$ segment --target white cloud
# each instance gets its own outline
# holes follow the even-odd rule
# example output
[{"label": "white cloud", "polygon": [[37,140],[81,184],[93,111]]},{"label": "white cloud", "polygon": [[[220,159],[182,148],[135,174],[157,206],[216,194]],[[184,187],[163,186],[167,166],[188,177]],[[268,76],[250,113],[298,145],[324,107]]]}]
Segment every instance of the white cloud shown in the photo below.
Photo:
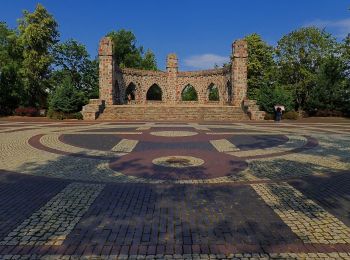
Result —
[{"label": "white cloud", "polygon": [[345,38],[350,31],[350,18],[346,18],[348,19],[334,20],[323,20],[319,19],[306,24],[306,26],[315,26],[320,28],[324,28],[329,31],[333,32],[336,37],[339,38]]},{"label": "white cloud", "polygon": [[185,59],[184,62],[186,66],[196,69],[207,69],[214,68],[214,65],[222,66],[224,62],[225,63],[229,62],[229,57],[226,57],[213,54],[201,54],[203,55],[199,55],[191,56]]}]

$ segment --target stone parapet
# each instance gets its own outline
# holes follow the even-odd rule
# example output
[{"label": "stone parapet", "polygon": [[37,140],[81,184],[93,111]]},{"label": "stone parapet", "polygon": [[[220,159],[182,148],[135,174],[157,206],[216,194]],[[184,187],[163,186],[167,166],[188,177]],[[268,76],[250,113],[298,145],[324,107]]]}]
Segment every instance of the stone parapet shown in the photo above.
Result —
[{"label": "stone parapet", "polygon": [[105,102],[104,100],[96,99],[90,99],[89,104],[83,106],[82,111],[83,119],[86,120],[96,120],[103,111],[105,107]]},{"label": "stone parapet", "polygon": [[194,71],[178,72],[177,76],[180,77],[199,77],[208,76],[221,75],[225,75],[229,73],[229,69],[225,68],[218,68],[220,69],[202,70],[198,71]]}]

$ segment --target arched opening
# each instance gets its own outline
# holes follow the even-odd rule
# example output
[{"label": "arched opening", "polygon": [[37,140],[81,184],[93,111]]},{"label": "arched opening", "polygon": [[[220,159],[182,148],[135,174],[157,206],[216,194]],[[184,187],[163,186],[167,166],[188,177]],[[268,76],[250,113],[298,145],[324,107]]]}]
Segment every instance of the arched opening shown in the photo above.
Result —
[{"label": "arched opening", "polygon": [[114,93],[113,93],[114,95],[113,100],[114,98],[113,103],[118,104],[120,104],[120,88],[117,80],[116,79],[114,86]]},{"label": "arched opening", "polygon": [[232,88],[231,83],[229,80],[226,85],[227,97],[227,101],[230,105],[232,101]]},{"label": "arched opening", "polygon": [[131,82],[126,89],[125,94],[125,100],[128,102],[135,100],[136,85],[135,84]]},{"label": "arched opening", "polygon": [[198,101],[198,97],[197,92],[193,86],[189,84],[187,85],[186,85],[181,94],[182,101]]},{"label": "arched opening", "polygon": [[156,84],[153,84],[148,90],[146,95],[146,99],[148,100],[152,100],[161,101],[162,99],[162,91],[160,87]]},{"label": "arched opening", "polygon": [[219,92],[217,86],[215,84],[211,83],[208,88],[208,97],[209,101],[219,101]]}]

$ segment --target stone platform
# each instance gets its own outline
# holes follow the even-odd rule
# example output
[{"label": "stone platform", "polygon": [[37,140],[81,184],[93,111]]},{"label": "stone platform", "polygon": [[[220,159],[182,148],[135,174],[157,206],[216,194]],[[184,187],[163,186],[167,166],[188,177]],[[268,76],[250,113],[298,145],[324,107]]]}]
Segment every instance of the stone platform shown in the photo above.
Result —
[{"label": "stone platform", "polygon": [[105,108],[105,109],[98,119],[105,120],[138,120],[177,121],[228,121],[249,120],[249,117],[243,111],[241,107],[231,106],[207,105],[165,105],[155,104],[153,105],[111,105]]}]

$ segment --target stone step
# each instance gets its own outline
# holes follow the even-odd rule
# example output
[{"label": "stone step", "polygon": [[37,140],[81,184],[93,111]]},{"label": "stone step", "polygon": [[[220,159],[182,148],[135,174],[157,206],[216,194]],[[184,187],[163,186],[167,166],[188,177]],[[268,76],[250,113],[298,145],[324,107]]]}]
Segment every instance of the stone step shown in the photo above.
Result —
[{"label": "stone step", "polygon": [[99,120],[158,120],[162,121],[167,120],[193,121],[197,120],[204,121],[226,121],[249,120],[248,116],[243,111],[240,107],[228,106],[154,106],[146,105],[148,106],[132,105],[115,105],[106,107],[103,113],[100,115]]}]

